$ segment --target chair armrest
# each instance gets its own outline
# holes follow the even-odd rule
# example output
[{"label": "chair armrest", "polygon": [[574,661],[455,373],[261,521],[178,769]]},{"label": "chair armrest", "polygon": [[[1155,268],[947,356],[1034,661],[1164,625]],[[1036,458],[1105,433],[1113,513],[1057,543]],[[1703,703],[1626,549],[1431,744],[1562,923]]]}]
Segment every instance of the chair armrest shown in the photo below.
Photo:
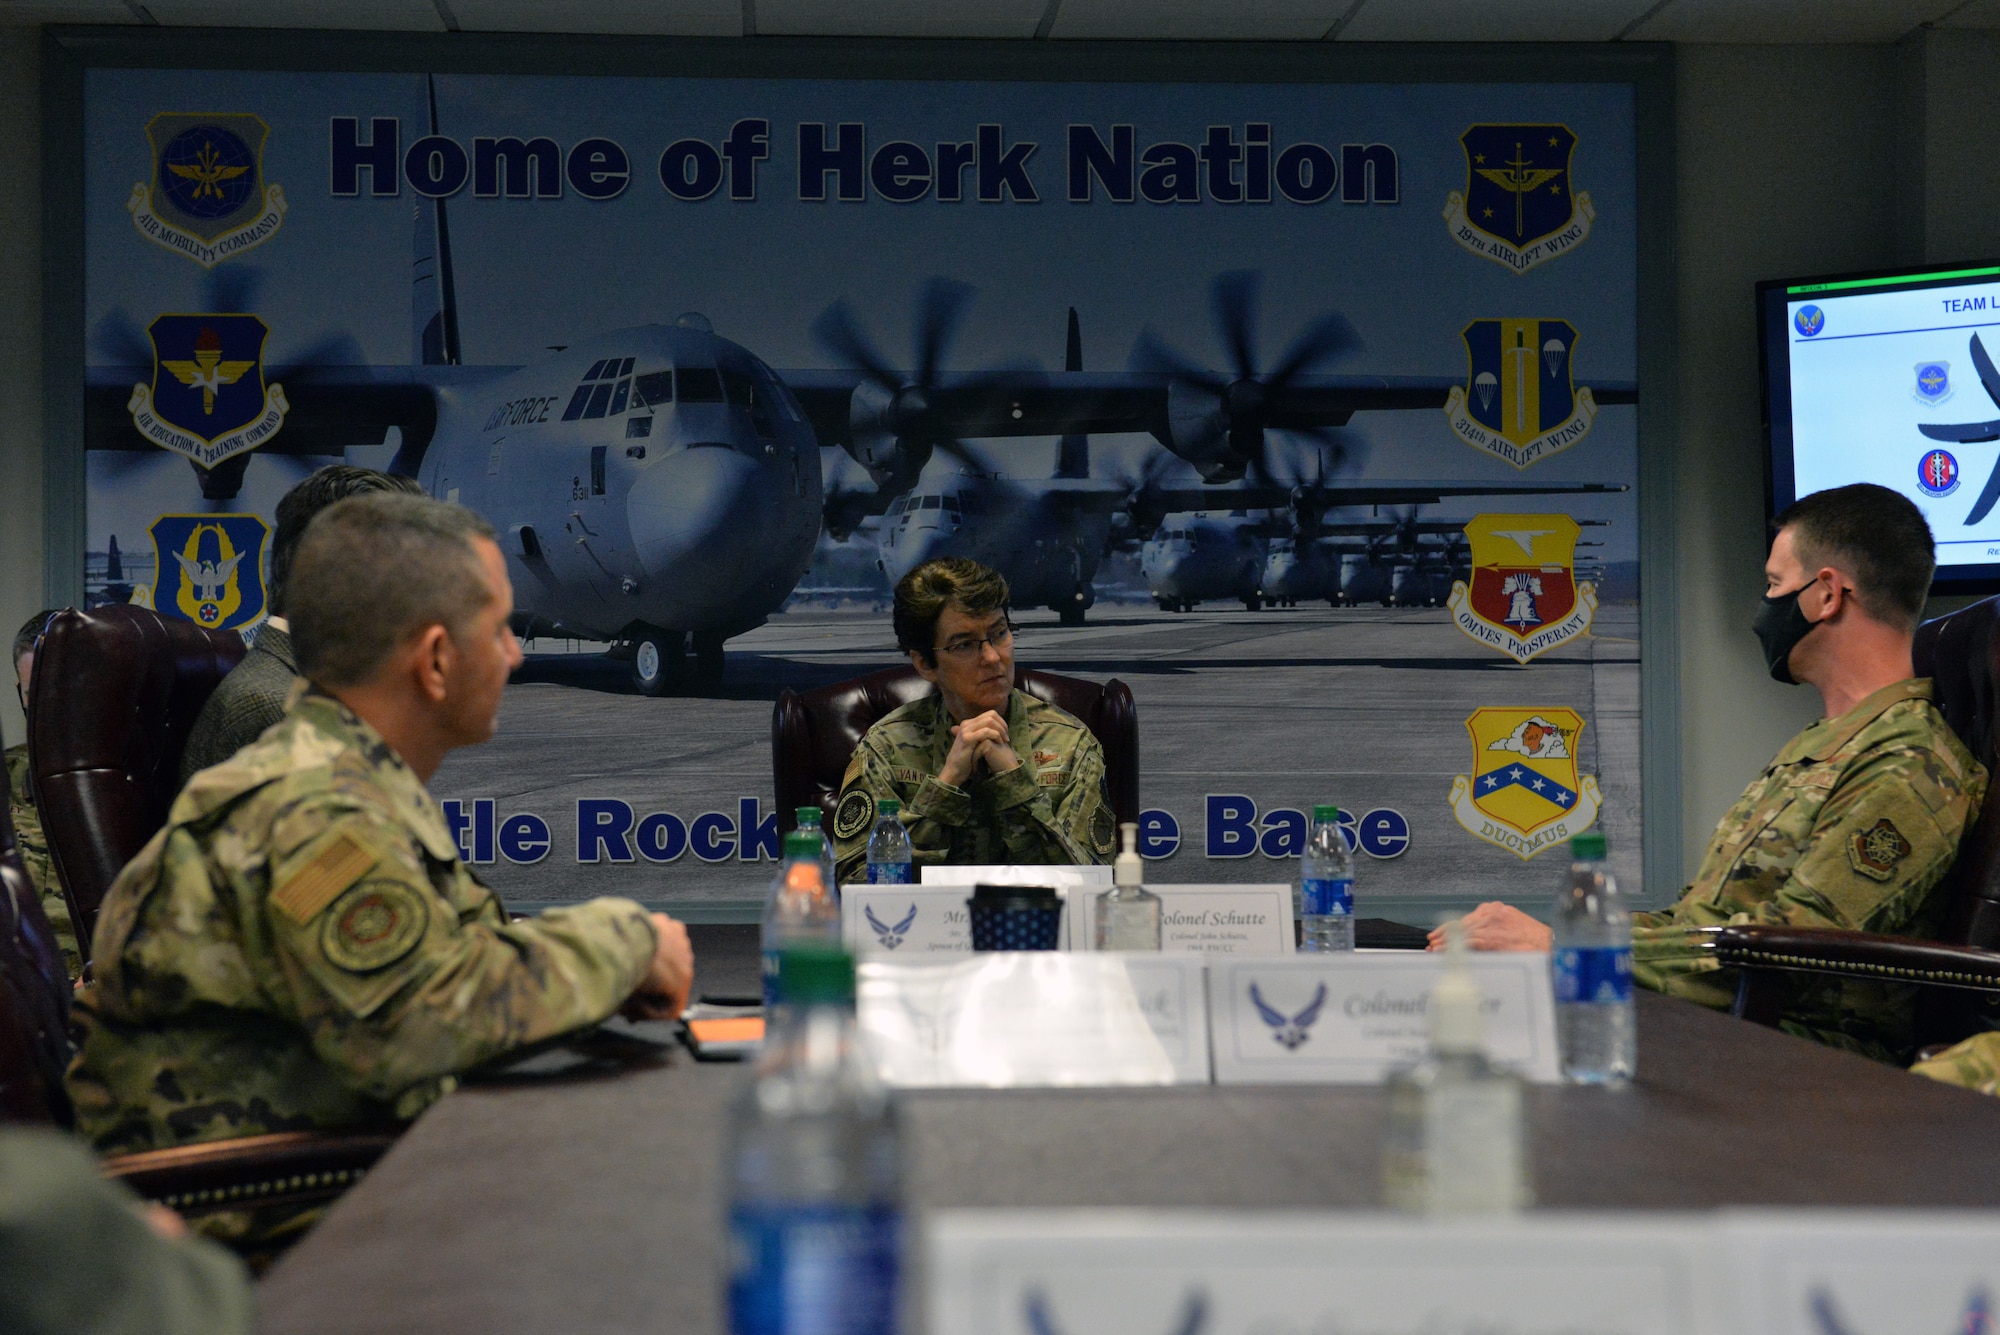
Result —
[{"label": "chair armrest", "polygon": [[1698,929],[1701,949],[1712,951],[1723,966],[1741,969],[1821,973],[1995,993],[2000,993],[2000,952],[1857,931],[1744,924]]},{"label": "chair armrest", "polygon": [[335,1197],[356,1183],[397,1139],[391,1132],[331,1133],[307,1131],[267,1134],[115,1156],[102,1161],[102,1171],[144,1197],[191,1215],[253,1206],[306,1204]]}]

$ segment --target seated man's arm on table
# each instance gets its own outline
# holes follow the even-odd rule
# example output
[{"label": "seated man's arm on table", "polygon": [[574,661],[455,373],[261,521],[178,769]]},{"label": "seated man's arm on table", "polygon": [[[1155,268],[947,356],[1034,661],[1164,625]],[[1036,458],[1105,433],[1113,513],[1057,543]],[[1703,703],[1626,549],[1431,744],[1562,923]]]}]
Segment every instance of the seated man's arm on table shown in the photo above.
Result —
[{"label": "seated man's arm on table", "polygon": [[321,1060],[342,1071],[356,1087],[391,1104],[443,1076],[455,1075],[520,1048],[601,1021],[623,1006],[645,1015],[677,1013],[687,996],[692,964],[683,927],[628,900],[599,899],[520,922],[500,922],[497,906],[482,889],[468,886],[456,905],[433,882],[432,875],[464,875],[433,863],[406,829],[366,808],[333,809],[311,800],[280,816],[273,828],[267,901],[244,909],[246,922],[269,933],[275,964],[289,988],[291,1007]]},{"label": "seated man's arm on table", "polygon": [[1931,1079],[1990,1095],[2000,1094],[2000,1032],[1988,1032],[1973,1036],[1931,1059],[1917,1062],[1910,1070]]},{"label": "seated man's arm on table", "polygon": [[1059,788],[1043,784],[1040,772],[1025,764],[985,779],[1000,827],[1000,835],[1008,863],[1090,865],[1106,862],[1116,848],[1116,821],[1107,794],[1102,750],[1094,736],[1085,730],[1077,743],[1065,778]]}]

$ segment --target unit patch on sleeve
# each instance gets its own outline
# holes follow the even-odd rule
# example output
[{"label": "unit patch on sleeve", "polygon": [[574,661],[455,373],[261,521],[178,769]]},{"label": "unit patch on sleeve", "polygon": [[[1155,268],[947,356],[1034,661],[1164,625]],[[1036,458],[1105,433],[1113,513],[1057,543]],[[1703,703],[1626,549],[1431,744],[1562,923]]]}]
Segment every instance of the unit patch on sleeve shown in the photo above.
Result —
[{"label": "unit patch on sleeve", "polygon": [[866,790],[857,787],[844,795],[836,808],[833,824],[833,832],[837,838],[846,839],[855,837],[868,827],[875,810],[875,804]]},{"label": "unit patch on sleeve", "polygon": [[1888,818],[1882,818],[1871,828],[1852,837],[1848,850],[1850,863],[1857,873],[1878,881],[1890,880],[1897,864],[1912,851],[1912,845]]},{"label": "unit patch on sleeve", "polygon": [[292,875],[271,897],[271,904],[300,926],[308,923],[375,864],[377,858],[343,833],[336,838],[312,860]]},{"label": "unit patch on sleeve", "polygon": [[326,959],[340,969],[355,973],[366,973],[384,968],[406,956],[424,935],[429,912],[421,896],[402,882],[386,878],[373,878],[356,886],[337,904],[322,929],[321,946]]}]

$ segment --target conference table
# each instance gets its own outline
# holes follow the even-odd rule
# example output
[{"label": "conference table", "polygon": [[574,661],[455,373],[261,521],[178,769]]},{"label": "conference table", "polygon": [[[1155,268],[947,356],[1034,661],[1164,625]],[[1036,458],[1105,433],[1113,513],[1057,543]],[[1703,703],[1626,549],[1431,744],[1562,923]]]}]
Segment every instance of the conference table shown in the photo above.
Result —
[{"label": "conference table", "polygon": [[[718,1246],[725,1134],[747,1067],[698,1061],[664,1044],[633,1058],[550,1062],[466,1085],[434,1106],[259,1286],[266,1331],[472,1334],[662,1330],[701,1335],[720,1330]],[[1536,1087],[1528,1094],[1537,1205],[1573,1209],[1701,1209],[1731,1205],[2000,1207],[2000,1103],[1669,998],[1639,994],[1639,1078],[1626,1090]],[[920,1091],[902,1097],[910,1220],[950,1207],[1154,1207],[1378,1209],[1383,1091],[1368,1087],[1207,1087],[1106,1090]],[[699,991],[716,995],[757,991],[756,928],[695,926]]]}]

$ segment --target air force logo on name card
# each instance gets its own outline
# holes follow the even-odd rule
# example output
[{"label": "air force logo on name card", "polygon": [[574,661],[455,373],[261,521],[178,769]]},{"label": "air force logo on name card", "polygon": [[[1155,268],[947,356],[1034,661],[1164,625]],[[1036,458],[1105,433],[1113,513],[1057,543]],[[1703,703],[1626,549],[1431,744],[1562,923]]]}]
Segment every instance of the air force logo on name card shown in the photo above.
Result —
[{"label": "air force logo on name card", "polygon": [[1915,382],[1912,395],[1918,402],[1927,406],[1941,404],[1953,397],[1954,389],[1950,377],[1950,365],[1948,361],[1925,361],[1917,364],[1914,369]]},{"label": "air force logo on name card", "polygon": [[139,433],[158,446],[183,455],[204,468],[265,443],[278,432],[290,407],[280,384],[265,384],[261,359],[268,328],[260,318],[246,313],[162,314],[148,327],[156,358],[152,383],[135,384],[127,406]]},{"label": "air force logo on name card", "polygon": [[1571,446],[1588,434],[1597,411],[1590,389],[1574,386],[1571,366],[1578,333],[1568,321],[1556,319],[1488,319],[1474,321],[1461,332],[1469,362],[1468,384],[1451,388],[1444,410],[1453,432],[1467,444],[1523,469]]},{"label": "air force logo on name card", "polygon": [[263,182],[262,157],[270,127],[257,115],[164,113],[154,116],[146,128],[153,164],[152,182],[136,184],[126,206],[138,230],[150,240],[207,268],[268,240],[281,225],[288,206],[280,186]]},{"label": "air force logo on name card", "polygon": [[1449,193],[1444,213],[1452,239],[1465,248],[1521,274],[1562,254],[1587,239],[1595,214],[1589,194],[1572,191],[1570,169],[1577,136],[1565,126],[1557,124],[1488,124],[1471,126],[1460,139],[1467,165],[1466,191]]},{"label": "air force logo on name card", "polygon": [[1565,708],[1486,708],[1475,711],[1466,721],[1473,752],[1472,774],[1455,776],[1448,801],[1457,820],[1469,833],[1527,860],[1589,828],[1595,822],[1602,799],[1596,776],[1578,774],[1577,749],[1585,723],[1576,711]]},{"label": "air force logo on name card", "polygon": [[238,629],[261,619],[267,612],[262,560],[269,529],[263,520],[254,514],[161,515],[151,527],[157,574],[150,605],[163,614],[182,617],[209,629]]},{"label": "air force logo on name card", "polygon": [[1587,632],[1598,603],[1594,585],[1575,581],[1574,562],[1580,527],[1571,516],[1560,514],[1481,514],[1463,527],[1470,546],[1471,580],[1455,582],[1447,604],[1459,629],[1472,639],[1500,650],[1521,663]]}]

